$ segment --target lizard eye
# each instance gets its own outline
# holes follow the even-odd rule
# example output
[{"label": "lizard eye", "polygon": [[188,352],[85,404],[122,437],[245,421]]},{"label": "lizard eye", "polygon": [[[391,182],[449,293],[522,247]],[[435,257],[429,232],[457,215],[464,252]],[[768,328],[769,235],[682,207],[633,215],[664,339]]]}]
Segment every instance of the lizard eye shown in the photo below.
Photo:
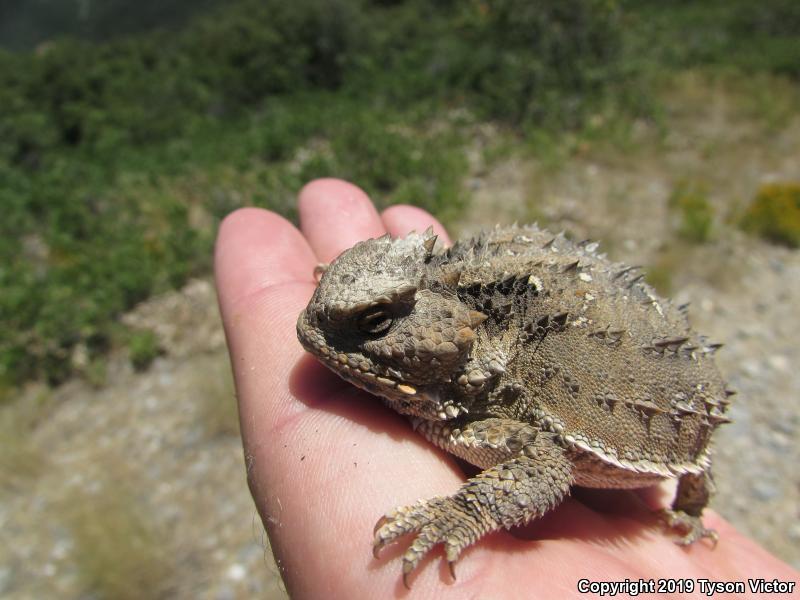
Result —
[{"label": "lizard eye", "polygon": [[365,312],[359,317],[358,326],[361,331],[372,334],[381,334],[388,330],[391,325],[393,320],[391,314],[384,308],[377,308]]}]

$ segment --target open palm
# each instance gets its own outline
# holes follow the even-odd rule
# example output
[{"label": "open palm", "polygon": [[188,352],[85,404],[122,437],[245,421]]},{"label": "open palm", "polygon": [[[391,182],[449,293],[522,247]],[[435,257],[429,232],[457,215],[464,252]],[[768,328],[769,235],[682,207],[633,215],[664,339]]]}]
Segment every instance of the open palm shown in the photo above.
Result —
[{"label": "open palm", "polygon": [[[372,397],[339,379],[305,353],[296,338],[295,321],[315,289],[314,266],[329,261],[359,240],[389,233],[394,237],[432,226],[444,242],[448,239],[441,225],[423,210],[397,205],[379,215],[366,195],[355,186],[338,180],[318,180],[306,186],[299,195],[300,231],[279,215],[262,209],[242,209],[231,214],[221,225],[216,250],[216,275],[219,299],[235,377],[250,488],[290,593],[297,598],[363,598],[410,594],[402,585],[399,557],[406,546],[403,541],[385,549],[379,561],[372,557],[372,528],[378,518],[392,508],[432,496],[453,494],[465,477],[454,460],[414,434],[407,422]],[[414,597],[545,598],[579,596],[578,582],[681,578],[733,581],[752,577],[797,580],[799,574],[738,533],[714,513],[707,512],[706,525],[718,530],[721,540],[714,550],[705,542],[686,548],[675,545],[650,514],[645,497],[628,492],[590,492],[575,490],[573,496],[544,518],[519,531],[493,533],[465,551],[457,567],[458,579],[454,583],[438,549],[431,553],[411,580]]]}]

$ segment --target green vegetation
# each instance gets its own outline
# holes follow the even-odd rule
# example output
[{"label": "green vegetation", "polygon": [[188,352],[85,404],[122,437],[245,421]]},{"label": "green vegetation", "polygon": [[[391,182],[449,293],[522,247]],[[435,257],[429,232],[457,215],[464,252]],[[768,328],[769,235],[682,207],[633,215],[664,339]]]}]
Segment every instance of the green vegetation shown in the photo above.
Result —
[{"label": "green vegetation", "polygon": [[677,232],[684,239],[696,243],[703,243],[708,241],[711,234],[714,216],[713,208],[708,199],[707,193],[702,185],[683,182],[676,187],[669,200],[669,208],[677,214],[678,222]]},{"label": "green vegetation", "polygon": [[665,2],[658,0],[624,0],[623,6],[628,17],[627,25],[631,33],[632,55],[660,70],[709,66],[722,70],[742,70],[750,72],[769,72],[783,75],[796,79],[800,78],[800,44],[797,39],[800,28],[800,5],[794,0],[772,0],[761,2],[752,2],[748,0],[706,0],[699,2],[684,0]]},{"label": "green vegetation", "polygon": [[[191,276],[208,273],[215,226],[231,210],[244,205],[264,206],[294,218],[294,194],[310,177],[333,175],[358,181],[378,203],[414,202],[447,221],[464,206],[465,149],[472,125],[487,118],[528,139],[557,139],[565,129],[583,128],[603,137],[609,129],[590,126],[609,107],[642,118],[652,107],[646,75],[697,64],[725,64],[741,70],[797,77],[796,14],[792,1],[775,0],[755,6],[744,2],[675,3],[555,0],[533,3],[522,0],[447,2],[356,0],[240,1],[220,3],[201,2],[209,11],[179,29],[110,36],[106,42],[54,39],[28,55],[0,51],[0,201],[0,390],[37,377],[58,384],[80,368],[89,379],[102,381],[102,356],[115,344],[128,343],[134,362],[144,368],[158,349],[154,342],[121,330],[116,317],[150,295],[182,284]],[[80,34],[97,41],[109,15],[100,11]],[[184,4],[176,0],[164,5],[173,14],[164,25],[181,23]],[[702,229],[702,207],[690,207],[692,236]],[[143,29],[158,18],[143,17],[126,32]]]},{"label": "green vegetation", "polygon": [[746,209],[741,219],[741,226],[744,230],[753,233],[773,242],[795,248],[800,247],[800,183],[775,183],[762,186],[754,200]]},{"label": "green vegetation", "polygon": [[128,348],[131,362],[134,368],[139,371],[145,370],[161,352],[161,350],[155,333],[149,330],[131,332],[128,342]]}]

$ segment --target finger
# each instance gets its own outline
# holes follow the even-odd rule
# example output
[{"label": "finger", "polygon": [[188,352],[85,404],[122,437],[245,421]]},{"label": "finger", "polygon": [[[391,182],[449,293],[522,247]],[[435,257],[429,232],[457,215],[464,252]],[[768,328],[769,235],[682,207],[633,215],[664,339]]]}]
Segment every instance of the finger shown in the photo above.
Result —
[{"label": "finger", "polygon": [[[258,427],[270,425],[288,411],[297,410],[297,403],[292,401],[286,389],[285,377],[286,365],[298,360],[303,351],[294,333],[294,321],[314,290],[313,269],[316,258],[298,230],[287,220],[270,211],[248,208],[231,213],[221,224],[215,250],[215,276],[221,312],[236,382],[243,436],[246,443],[259,437]],[[275,392],[265,396],[264,389]]]},{"label": "finger", "polygon": [[431,225],[435,234],[439,236],[439,240],[445,245],[450,245],[450,239],[443,225],[426,211],[420,208],[408,205],[396,205],[385,209],[381,215],[384,224],[388,232],[394,237],[403,237],[413,230],[421,233]]},{"label": "finger", "polygon": [[215,247],[215,277],[223,315],[235,301],[248,297],[273,284],[289,281],[304,281],[313,283],[313,268],[316,258],[300,232],[288,221],[275,213],[257,208],[244,208],[227,215],[220,226]]},{"label": "finger", "polygon": [[359,188],[345,181],[334,179],[319,179],[307,184],[301,191],[299,197],[299,209],[301,229],[321,263],[330,262],[343,251],[361,240],[378,237],[386,233],[383,222],[366,194]]}]

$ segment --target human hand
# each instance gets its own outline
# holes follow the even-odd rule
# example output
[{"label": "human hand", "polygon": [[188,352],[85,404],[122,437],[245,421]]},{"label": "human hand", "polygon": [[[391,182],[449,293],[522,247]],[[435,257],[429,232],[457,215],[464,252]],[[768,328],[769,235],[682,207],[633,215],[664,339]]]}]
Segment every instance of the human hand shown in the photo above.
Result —
[{"label": "human hand", "polygon": [[[314,266],[331,260],[358,241],[387,233],[400,237],[412,229],[422,231],[430,225],[446,244],[448,239],[443,227],[424,211],[410,206],[394,206],[379,215],[361,189],[338,180],[317,180],[299,193],[300,231],[279,215],[262,209],[244,208],[228,216],[220,227],[215,260],[217,289],[235,377],[250,488],[290,594],[296,598],[357,598],[408,594],[402,583],[399,558],[408,542],[388,546],[378,561],[372,557],[372,528],[378,518],[393,508],[419,499],[455,493],[465,477],[453,459],[414,434],[406,421],[371,396],[344,382],[304,352],[295,335],[295,321],[315,289]],[[439,550],[433,550],[410,579],[415,597],[578,597],[578,580],[610,581],[687,578],[745,582],[748,577],[797,581],[799,574],[743,536],[713,512],[705,511],[705,524],[717,530],[721,539],[715,550],[701,541],[689,547],[677,546],[655,520],[642,497],[629,492],[593,492],[578,490],[555,510],[524,528],[490,534],[465,551],[457,566],[458,580],[454,583]]]}]

